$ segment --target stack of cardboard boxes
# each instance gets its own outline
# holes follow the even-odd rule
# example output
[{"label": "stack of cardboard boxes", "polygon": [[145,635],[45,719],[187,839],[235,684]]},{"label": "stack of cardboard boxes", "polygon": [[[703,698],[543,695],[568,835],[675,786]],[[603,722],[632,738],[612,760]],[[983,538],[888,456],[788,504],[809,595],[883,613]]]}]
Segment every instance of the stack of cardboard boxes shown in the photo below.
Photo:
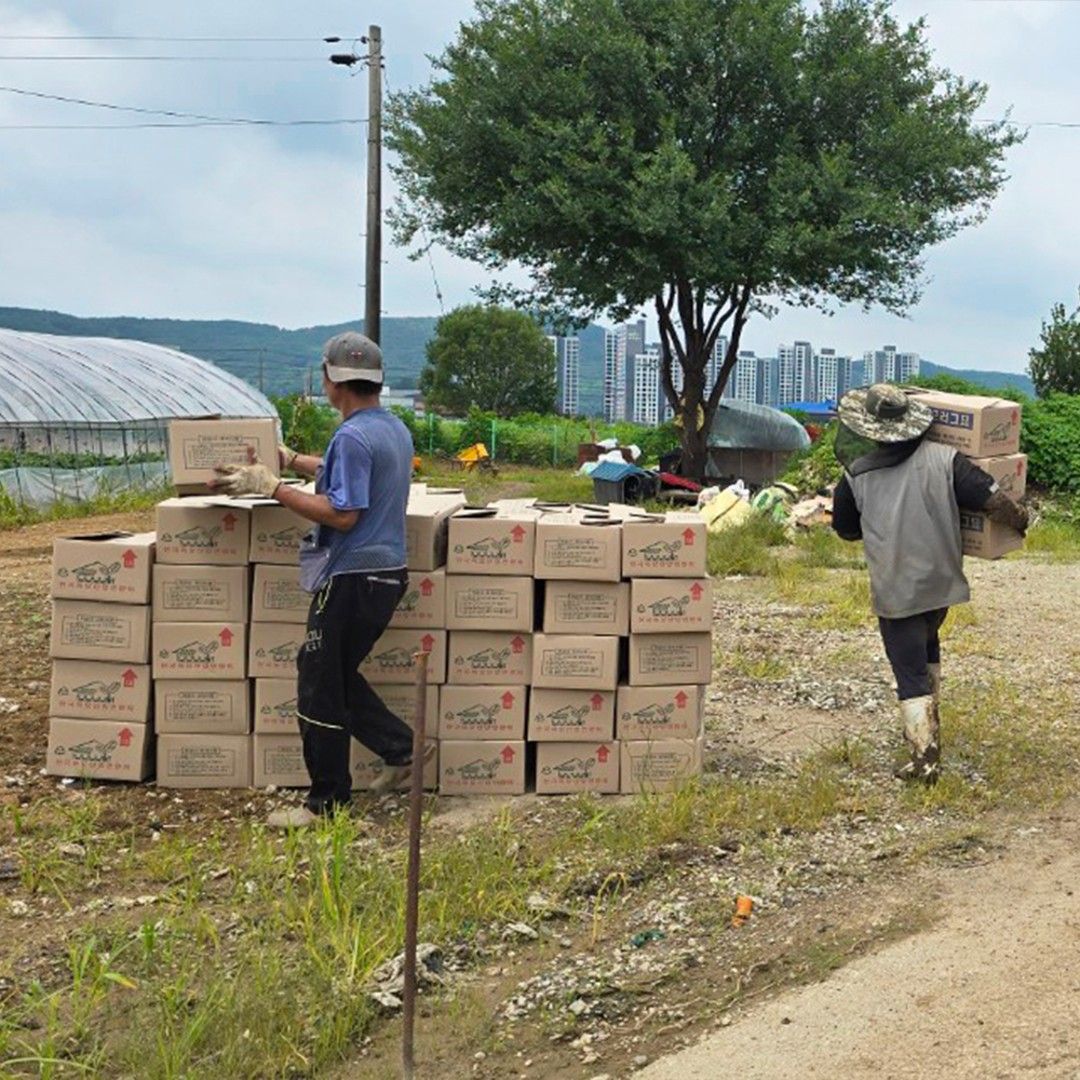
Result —
[{"label": "stack of cardboard boxes", "polygon": [[150,666],[150,598],[154,549],[154,534],[116,534],[61,538],[54,543],[51,591],[53,602],[50,644],[52,671],[47,758],[47,771],[53,775],[134,781],[143,780],[152,770],[153,738]]},{"label": "stack of cardboard boxes", "polygon": [[543,794],[655,790],[673,786],[701,769],[702,686],[711,679],[711,585],[705,574],[705,527],[696,515],[651,516],[631,508],[554,508],[506,501],[485,509],[463,509],[450,519],[446,583],[447,679],[439,700],[440,790],[444,793],[518,793],[525,790],[529,757],[535,755],[536,792]]},{"label": "stack of cardboard boxes", "polygon": [[[1015,499],[1021,499],[1026,489],[1027,455],[1020,453],[1021,406],[1015,402],[995,398],[944,393],[918,389],[911,393],[931,409],[935,417],[927,438],[955,448],[992,476],[1002,490]],[[961,510],[961,531],[964,553],[977,558],[996,559],[1022,546],[1023,538],[1015,530],[990,520],[987,514]]]}]

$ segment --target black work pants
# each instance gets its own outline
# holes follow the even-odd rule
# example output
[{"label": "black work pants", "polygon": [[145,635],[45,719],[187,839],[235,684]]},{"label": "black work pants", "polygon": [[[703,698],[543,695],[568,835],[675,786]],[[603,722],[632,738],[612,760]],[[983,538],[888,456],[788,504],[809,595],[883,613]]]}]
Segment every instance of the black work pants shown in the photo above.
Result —
[{"label": "black work pants", "polygon": [[896,678],[898,697],[900,701],[931,695],[928,665],[940,663],[940,648],[939,633],[949,609],[943,608],[900,619],[879,618],[879,626],[886,653]]},{"label": "black work pants", "polygon": [[305,641],[298,654],[298,715],[305,763],[312,782],[306,805],[314,812],[326,812],[336,804],[347,804],[351,799],[350,740],[352,736],[390,765],[408,764],[412,755],[412,731],[390,710],[358,670],[385,630],[407,585],[406,570],[336,574],[313,596],[308,615]]}]

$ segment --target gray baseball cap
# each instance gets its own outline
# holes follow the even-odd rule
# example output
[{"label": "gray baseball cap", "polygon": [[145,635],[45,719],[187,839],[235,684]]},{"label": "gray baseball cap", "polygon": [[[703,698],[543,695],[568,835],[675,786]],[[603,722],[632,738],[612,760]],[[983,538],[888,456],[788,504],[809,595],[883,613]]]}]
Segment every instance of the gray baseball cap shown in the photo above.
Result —
[{"label": "gray baseball cap", "polygon": [[378,345],[362,334],[352,331],[346,331],[328,340],[324,346],[323,353],[324,369],[328,378],[335,383],[357,380],[365,380],[381,385],[384,380],[382,354]]}]

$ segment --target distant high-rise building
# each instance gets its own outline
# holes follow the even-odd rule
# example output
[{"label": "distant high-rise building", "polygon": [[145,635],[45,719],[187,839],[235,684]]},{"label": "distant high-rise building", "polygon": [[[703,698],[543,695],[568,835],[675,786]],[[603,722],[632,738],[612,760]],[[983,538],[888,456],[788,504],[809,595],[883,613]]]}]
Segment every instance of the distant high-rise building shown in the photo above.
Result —
[{"label": "distant high-rise building", "polygon": [[905,382],[919,375],[921,363],[919,355],[915,353],[898,353],[895,345],[886,345],[882,350],[866,351],[864,355],[863,385],[870,385],[883,382]]},{"label": "distant high-rise building", "polygon": [[707,397],[712,391],[720,374],[728,350],[728,338],[721,334],[717,339],[707,362],[705,372],[704,392]]},{"label": "distant high-rise building", "polygon": [[633,369],[638,356],[645,354],[645,320],[634,323],[627,323],[605,333],[605,343],[603,402],[605,419],[609,421],[624,420],[633,413],[633,396],[635,381]]},{"label": "distant high-rise building", "polygon": [[555,369],[557,390],[556,403],[556,411],[562,415],[571,416],[580,415],[580,385],[581,345],[579,337],[575,335],[566,337],[552,336],[548,338],[552,345],[555,361]]},{"label": "distant high-rise building", "polygon": [[833,348],[822,348],[817,357],[818,400],[837,402],[853,385],[853,363],[850,357],[838,356]]},{"label": "distant high-rise building", "polygon": [[723,399],[752,403],[758,403],[760,398],[760,361],[752,350],[740,350],[737,360],[722,394]]},{"label": "distant high-rise building", "polygon": [[758,403],[772,407],[777,407],[780,401],[779,380],[779,361],[777,357],[759,357],[758,362]]},{"label": "distant high-rise building", "polygon": [[798,383],[796,357],[795,349],[791,346],[779,345],[777,352],[777,404],[782,405],[798,401]]},{"label": "distant high-rise building", "polygon": [[633,368],[634,381],[633,392],[633,410],[630,417],[635,423],[657,427],[663,414],[664,397],[662,388],[661,359],[659,347],[651,346],[634,357]]},{"label": "distant high-rise building", "polygon": [[813,401],[817,399],[817,392],[815,362],[815,355],[811,343],[804,341],[795,341],[794,346],[795,386],[796,397],[792,400],[803,401]]}]

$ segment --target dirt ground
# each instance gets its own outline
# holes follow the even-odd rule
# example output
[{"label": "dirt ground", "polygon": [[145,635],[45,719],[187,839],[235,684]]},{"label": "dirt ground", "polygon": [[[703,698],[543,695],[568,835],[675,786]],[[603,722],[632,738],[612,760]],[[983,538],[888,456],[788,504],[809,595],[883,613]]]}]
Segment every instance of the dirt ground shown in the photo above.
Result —
[{"label": "dirt ground", "polygon": [[[859,758],[861,778],[844,815],[811,835],[779,832],[754,845],[669,846],[644,873],[611,896],[586,882],[573,915],[537,921],[536,940],[512,938],[462,971],[445,995],[425,998],[418,1031],[421,1076],[494,1078],[763,1077],[1080,1076],[1076,1024],[1080,991],[1074,964],[1079,913],[1074,902],[1076,804],[1001,805],[986,813],[909,799],[888,776],[899,743],[889,672],[873,624],[809,620],[806,605],[776,594],[760,579],[730,579],[717,584],[715,634],[718,668],[707,706],[708,771],[759,783],[793,774],[823,751]],[[976,603],[949,631],[946,647],[946,700],[960,701],[990,683],[1009,686],[1030,704],[1069,702],[1068,723],[1075,724],[1080,655],[1075,613],[1080,565],[1010,560],[967,564]],[[6,648],[0,674],[0,811],[14,810],[66,789],[43,774],[49,673],[47,584],[52,537],[70,528],[61,522],[0,535],[0,611]],[[159,794],[151,787],[116,785],[98,829],[197,830],[205,819],[251,820],[282,799],[252,792]],[[0,830],[0,984],[38,974],[63,947],[73,923],[12,916],[25,895],[10,868],[18,854]],[[396,1074],[398,1023],[388,1018],[334,1075],[378,1079]],[[441,800],[433,822],[440,829],[467,829],[500,810],[498,802]],[[79,531],[152,528],[151,514],[80,521]],[[755,915],[743,931],[730,928],[731,900],[737,892],[756,897]],[[541,833],[559,800],[520,800]],[[69,909],[90,898],[70,895]]]}]

